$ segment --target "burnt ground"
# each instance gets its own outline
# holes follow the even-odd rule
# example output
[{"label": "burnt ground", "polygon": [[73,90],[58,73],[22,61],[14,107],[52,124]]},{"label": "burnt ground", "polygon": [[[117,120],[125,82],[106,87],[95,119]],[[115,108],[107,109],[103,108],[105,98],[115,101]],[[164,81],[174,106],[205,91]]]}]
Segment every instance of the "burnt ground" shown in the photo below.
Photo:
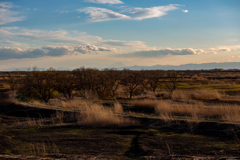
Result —
[{"label": "burnt ground", "polygon": [[[202,122],[196,123],[179,120],[166,122],[162,120],[154,118],[141,118],[131,117],[139,121],[138,125],[119,127],[115,127],[97,128],[80,126],[66,120],[64,124],[60,125],[24,126],[13,126],[18,121],[23,121],[29,118],[51,118],[57,111],[49,109],[43,109],[12,104],[3,106],[0,106],[0,159],[39,159],[43,158],[48,159],[133,159],[208,159],[220,159],[228,157],[240,157],[240,126],[235,124],[220,123],[214,122]],[[73,113],[64,112],[65,117]]]}]

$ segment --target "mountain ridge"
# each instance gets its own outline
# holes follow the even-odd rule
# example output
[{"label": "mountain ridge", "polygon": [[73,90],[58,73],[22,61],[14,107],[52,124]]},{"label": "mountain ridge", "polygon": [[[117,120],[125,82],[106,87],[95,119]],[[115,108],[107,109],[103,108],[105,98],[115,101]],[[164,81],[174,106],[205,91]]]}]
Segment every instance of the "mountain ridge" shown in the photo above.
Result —
[{"label": "mountain ridge", "polygon": [[[202,70],[217,69],[221,68],[226,70],[227,69],[240,69],[240,62],[224,62],[216,63],[218,62],[206,63],[196,64],[192,63],[180,65],[162,65],[144,66],[140,66],[136,65],[132,66],[126,66],[123,64],[119,62],[120,63],[115,63],[112,65],[110,65],[106,68],[114,68],[118,70],[128,69],[133,70]],[[0,70],[3,71],[28,71],[29,69],[29,67],[23,67],[21,68],[11,68]],[[59,68],[55,68],[55,70],[61,70],[70,71],[74,69],[67,68],[57,67]],[[125,66],[119,67],[114,67],[114,64],[120,64]],[[46,68],[38,68],[36,69],[40,71],[47,70]],[[100,70],[105,68],[97,68],[100,69]]]}]

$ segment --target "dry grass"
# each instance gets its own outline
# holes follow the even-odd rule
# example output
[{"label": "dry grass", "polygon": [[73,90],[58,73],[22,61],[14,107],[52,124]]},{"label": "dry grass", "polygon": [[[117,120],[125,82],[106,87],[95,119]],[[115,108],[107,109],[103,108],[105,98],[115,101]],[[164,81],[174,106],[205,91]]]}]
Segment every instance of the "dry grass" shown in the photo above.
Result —
[{"label": "dry grass", "polygon": [[79,125],[90,126],[100,127],[115,126],[123,126],[133,124],[134,122],[127,118],[121,117],[113,114],[115,113],[109,108],[105,108],[101,105],[97,104],[87,104],[84,109],[81,113],[82,117],[81,118],[78,122]]},{"label": "dry grass", "polygon": [[52,117],[51,120],[52,124],[63,124],[64,114],[63,112],[57,111],[56,113],[51,116]]},{"label": "dry grass", "polygon": [[218,91],[208,90],[201,90],[185,91],[186,92],[177,90],[172,93],[172,98],[175,99],[188,99],[205,100],[213,100],[218,99],[218,100],[222,98],[222,93],[221,95]]},{"label": "dry grass", "polygon": [[16,95],[16,91],[7,91],[9,92],[0,93],[0,105],[8,105],[12,103],[17,103],[17,100],[15,98],[17,94]]},{"label": "dry grass", "polygon": [[170,113],[161,113],[160,115],[161,119],[162,119],[166,122],[171,121],[175,120],[174,119]]},{"label": "dry grass", "polygon": [[91,102],[86,100],[74,100],[70,101],[53,101],[49,104],[43,103],[39,101],[34,101],[30,102],[33,104],[40,105],[48,105],[67,108],[71,108],[75,109],[79,113],[70,114],[66,117],[64,117],[63,112],[57,112],[52,116],[51,120],[47,120],[43,119],[41,124],[40,122],[39,124],[39,120],[32,119],[28,119],[28,121],[26,122],[19,122],[15,125],[20,126],[33,126],[43,125],[47,124],[42,122],[52,122],[49,124],[64,124],[63,119],[67,119],[68,121],[72,121],[77,122],[78,125],[89,126],[103,127],[112,126],[123,126],[128,125],[136,123],[128,118],[116,115],[115,113],[124,113],[124,111],[120,103],[116,102],[113,108],[108,108],[96,103]]},{"label": "dry grass", "polygon": [[59,154],[59,150],[55,143],[53,141],[52,143],[50,142],[47,143],[41,142],[37,143],[31,143],[27,144],[21,148],[19,149],[18,147],[18,152],[23,153],[25,155],[34,155],[45,156],[51,154],[59,155],[57,154]]},{"label": "dry grass", "polygon": [[12,127],[16,127],[29,126],[43,126],[44,125],[44,121],[47,121],[43,119],[28,118],[26,119],[28,120],[24,121],[21,122],[17,120],[15,124],[12,125]]},{"label": "dry grass", "polygon": [[122,106],[119,102],[115,102],[114,105],[114,113],[124,113],[123,107]]},{"label": "dry grass", "polygon": [[135,100],[131,102],[131,105],[136,108],[149,109],[153,109],[157,106],[159,101],[157,100]]},{"label": "dry grass", "polygon": [[[132,106],[135,108],[139,108],[139,110],[141,110],[154,109],[155,113],[159,115],[160,115],[160,117],[166,121],[173,120],[173,115],[178,115],[183,116],[192,121],[198,122],[202,119],[207,118],[212,118],[220,120],[222,120],[230,122],[240,122],[240,106],[236,105],[225,104],[213,105],[205,105],[201,102],[195,103],[197,104],[179,103],[168,100],[136,100],[132,102]],[[215,95],[216,94],[214,92],[213,95]],[[219,94],[217,93],[216,93],[217,96]]]},{"label": "dry grass", "polygon": [[78,99],[68,100],[70,101],[64,101],[56,99],[57,100],[53,100],[49,101],[49,103],[48,104],[52,106],[56,106],[62,108],[78,109],[82,107],[80,106],[84,106],[87,105],[87,101]]},{"label": "dry grass", "polygon": [[158,113],[162,118],[163,114],[166,118],[166,115],[180,114],[186,116],[191,116],[191,119],[197,121],[203,117],[211,117],[230,122],[240,122],[240,106],[236,105],[221,105],[223,104],[217,105],[211,105],[207,106],[202,103],[196,104],[191,104],[175,103],[168,101],[159,101],[158,105],[155,107],[155,111],[157,115]]},{"label": "dry grass", "polygon": [[190,98],[189,94],[184,93],[184,92],[179,90],[175,90],[174,92],[173,90],[172,96],[171,94],[172,99],[190,99]]},{"label": "dry grass", "polygon": [[55,125],[60,124],[60,125],[64,123],[63,121],[64,117],[64,116],[63,112],[57,111],[55,111],[57,112],[50,117],[52,118],[27,118],[27,120],[19,122],[21,121],[17,120],[12,126],[12,127],[29,126],[37,126],[52,125],[50,124]]}]

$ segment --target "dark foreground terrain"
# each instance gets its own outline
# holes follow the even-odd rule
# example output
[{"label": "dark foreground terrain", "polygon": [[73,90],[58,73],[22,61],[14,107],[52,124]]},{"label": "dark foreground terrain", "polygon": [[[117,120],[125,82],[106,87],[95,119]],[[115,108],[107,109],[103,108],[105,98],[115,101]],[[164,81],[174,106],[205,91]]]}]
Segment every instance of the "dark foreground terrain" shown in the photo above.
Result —
[{"label": "dark foreground terrain", "polygon": [[[52,119],[56,112],[54,109],[42,109],[33,107],[29,107],[13,104],[9,104],[0,106],[0,159],[229,159],[240,158],[240,125],[214,122],[199,122],[199,123],[177,120],[166,122],[160,119],[152,118],[131,117],[140,123],[131,126],[115,127],[107,127],[103,128],[95,127],[86,127],[78,125],[72,121],[63,119],[61,124],[56,124],[28,125],[22,125],[26,122],[30,123],[31,119],[35,117],[35,121],[42,120]],[[75,113],[63,112],[64,117]]]}]

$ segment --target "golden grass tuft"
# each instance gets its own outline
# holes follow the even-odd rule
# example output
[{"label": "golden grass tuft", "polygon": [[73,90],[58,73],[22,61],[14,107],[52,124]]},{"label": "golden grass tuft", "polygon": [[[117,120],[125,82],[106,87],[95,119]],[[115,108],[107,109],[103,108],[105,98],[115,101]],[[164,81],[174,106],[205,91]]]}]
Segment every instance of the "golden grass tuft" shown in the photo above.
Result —
[{"label": "golden grass tuft", "polygon": [[136,123],[128,118],[121,117],[114,114],[114,110],[113,112],[112,109],[108,108],[105,108],[101,105],[92,103],[85,106],[83,110],[81,112],[81,117],[78,122],[79,125],[88,126],[100,127],[119,126],[124,126],[132,124]]}]

